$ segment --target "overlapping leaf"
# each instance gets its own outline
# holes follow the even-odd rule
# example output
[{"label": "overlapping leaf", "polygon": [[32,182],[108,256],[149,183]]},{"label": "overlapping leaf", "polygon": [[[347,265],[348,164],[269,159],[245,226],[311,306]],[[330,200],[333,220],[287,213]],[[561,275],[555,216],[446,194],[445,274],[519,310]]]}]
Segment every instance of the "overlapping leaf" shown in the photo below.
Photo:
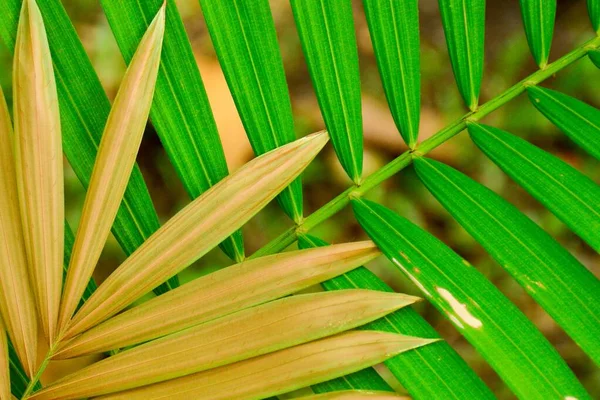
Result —
[{"label": "overlapping leaf", "polygon": [[183,331],[123,352],[85,368],[62,379],[43,390],[36,398],[42,399],[88,397],[119,391],[163,381],[225,365],[339,333],[371,321],[414,302],[416,298],[404,295],[362,290],[346,290],[333,292],[293,296],[248,309]]},{"label": "overlapping leaf", "polygon": [[[384,363],[413,397],[420,399],[438,398],[449,399],[493,399],[494,396],[484,383],[447,342],[440,341],[389,359]],[[411,307],[405,307],[365,326],[364,328],[436,339],[440,335]],[[323,283],[322,286],[327,290],[338,290],[360,288],[390,292],[394,291],[374,274],[363,266],[352,271]],[[373,370],[367,369],[334,381],[322,383],[313,387],[316,391],[329,390],[340,390],[346,388],[349,382],[355,388],[364,388],[365,382],[374,382],[373,374],[378,374]],[[310,235],[304,235],[298,239],[300,247],[305,248],[328,245],[323,241]]]},{"label": "overlapping leaf", "polygon": [[600,68],[600,50],[593,49],[588,52],[588,57],[597,68]]},{"label": "overlapping leaf", "polygon": [[418,5],[416,1],[412,0],[393,1],[363,0],[366,16],[376,58],[384,89],[391,112],[397,127],[407,145],[412,149],[417,144],[420,115],[420,54]]},{"label": "overlapping leaf", "polygon": [[328,139],[326,132],[320,132],[296,141],[265,154],[251,161],[234,174],[223,180],[186,207],[164,225],[115,271],[107,279],[88,300],[74,317],[65,338],[69,338],[94,326],[115,314],[162,282],[186,267],[211,249],[245,223],[270,201],[294,179],[302,172],[326,143]]},{"label": "overlapping leaf", "polygon": [[493,161],[526,190],[559,218],[594,249],[600,252],[600,187],[590,179],[563,161],[527,142],[507,132],[489,126],[477,124],[469,124],[469,132],[476,145]]},{"label": "overlapping leaf", "polygon": [[[235,0],[226,1],[216,0],[201,0],[202,10],[220,63],[247,134],[255,154],[259,155],[294,140],[295,138],[292,110],[281,56],[278,45],[275,27],[268,0],[255,0],[251,1]],[[301,182],[298,178],[276,198],[284,210],[296,223],[302,219],[302,193]]]},{"label": "overlapping leaf", "polygon": [[353,208],[360,224],[396,267],[400,269],[473,345],[498,373],[518,397],[530,399],[546,399],[552,397],[587,396],[586,392],[557,352],[530,321],[482,275],[443,243],[425,231],[386,208],[375,203],[364,201],[353,201]]},{"label": "overlapping leaf", "polygon": [[520,4],[523,23],[530,50],[535,61],[541,69],[547,65],[552,40],[556,13],[556,0],[519,0]]},{"label": "overlapping leaf", "polygon": [[22,364],[29,375],[33,373],[37,356],[37,316],[34,296],[31,289],[28,271],[27,257],[22,235],[22,228],[15,175],[15,161],[13,149],[14,140],[10,118],[2,90],[0,88],[0,189],[0,244],[0,318],[4,319],[4,325],[15,346]]},{"label": "overlapping leaf", "polygon": [[451,63],[458,88],[467,106],[472,110],[477,109],[483,72],[484,56],[485,8],[485,0],[439,0],[440,11]]},{"label": "overlapping leaf", "polygon": [[103,134],[94,168],[86,196],[62,296],[59,323],[61,329],[65,328],[76,308],[97,263],[122,199],[141,142],[153,96],[155,83],[159,65],[165,25],[165,7],[159,11],[142,40],[134,57],[128,68],[114,103]]},{"label": "overlapping leaf", "polygon": [[336,245],[328,248],[289,252],[246,261],[197,279],[169,292],[122,313],[80,335],[60,348],[54,358],[68,358],[90,353],[115,349],[157,338],[238,311],[291,294],[348,271],[380,255],[373,243],[369,241]]},{"label": "overlapping leaf", "polygon": [[357,390],[355,391],[341,391],[333,392],[311,396],[305,396],[298,399],[301,400],[367,400],[371,399],[376,400],[409,400],[409,398],[405,396],[401,396],[394,393],[371,391],[361,391]]},{"label": "overlapping leaf", "polygon": [[[37,3],[46,23],[46,28],[54,65],[61,119],[63,150],[75,173],[84,186],[88,187],[100,140],[110,109],[109,101],[60,0],[48,0]],[[112,231],[125,253],[130,254],[160,226],[158,218],[142,176],[136,164],[131,175],[130,181],[114,223]],[[14,49],[17,29],[17,21],[22,0],[0,0],[0,36],[9,49]],[[177,277],[173,277],[154,291],[161,293],[178,286]]]},{"label": "overlapping leaf", "polygon": [[225,400],[229,399],[246,400],[262,398],[287,392],[360,370],[383,361],[388,358],[405,351],[428,344],[430,340],[380,332],[362,331],[364,332],[350,332],[282,350],[236,363],[165,382],[127,391],[99,397],[99,399],[118,399],[139,400],[166,398],[177,400],[181,399],[198,398],[209,400]]},{"label": "overlapping leaf", "polygon": [[527,92],[532,104],[547,118],[583,149],[600,161],[600,110],[565,94],[552,90],[535,86],[527,87]]},{"label": "overlapping leaf", "polygon": [[[166,32],[164,40],[159,73],[156,84],[156,90],[150,116],[163,145],[189,196],[194,199],[214,185],[228,174],[226,162],[214,119],[200,74],[185,29],[174,0],[167,0],[166,21]],[[165,1],[161,0],[101,0],[101,4],[125,60],[129,63],[140,40],[157,11]],[[245,257],[241,233],[237,232],[223,243],[222,247],[229,257],[239,262]]]},{"label": "overlapping leaf", "polygon": [[293,13],[312,81],[326,126],[329,132],[336,154],[348,176],[356,183],[360,182],[363,162],[363,142],[360,81],[357,46],[350,0],[291,0]]},{"label": "overlapping leaf", "polygon": [[13,78],[14,82],[15,165],[24,240],[32,286],[42,327],[49,343],[53,343],[56,332],[62,281],[64,218],[63,170],[60,119],[54,73],[43,20],[34,0],[25,0],[22,8],[16,43]]},{"label": "overlapping leaf", "polygon": [[596,363],[600,365],[600,344],[597,339],[600,335],[600,281],[551,237],[537,225],[512,205],[490,190],[448,166],[430,159],[418,158],[414,160],[417,174],[430,191],[465,229],[483,246],[556,321]]}]

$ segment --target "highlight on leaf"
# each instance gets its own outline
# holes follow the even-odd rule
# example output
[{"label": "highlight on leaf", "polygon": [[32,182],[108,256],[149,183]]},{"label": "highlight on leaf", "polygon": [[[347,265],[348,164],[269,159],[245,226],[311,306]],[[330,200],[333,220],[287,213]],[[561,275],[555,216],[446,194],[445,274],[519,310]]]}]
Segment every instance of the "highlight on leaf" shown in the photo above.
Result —
[{"label": "highlight on leaf", "polygon": [[416,298],[400,294],[361,290],[349,290],[324,293],[293,296],[248,309],[183,331],[120,353],[68,376],[39,392],[36,398],[75,398],[88,397],[125,390],[171,379],[229,364],[332,335],[362,325],[414,302]]},{"label": "highlight on leaf", "polygon": [[87,331],[62,345],[54,355],[55,359],[70,358],[91,353],[116,349],[143,342],[176,332],[260,304],[289,295],[350,270],[377,257],[380,253],[371,241],[335,245],[324,249],[314,249],[290,252],[249,260],[199,278],[165,294],[124,312]]},{"label": "highlight on leaf", "polygon": [[16,174],[24,239],[32,286],[42,327],[48,342],[53,344],[57,333],[57,326],[62,280],[64,212],[63,167],[60,120],[54,72],[43,20],[35,0],[24,0],[19,21],[14,60],[13,81]]}]

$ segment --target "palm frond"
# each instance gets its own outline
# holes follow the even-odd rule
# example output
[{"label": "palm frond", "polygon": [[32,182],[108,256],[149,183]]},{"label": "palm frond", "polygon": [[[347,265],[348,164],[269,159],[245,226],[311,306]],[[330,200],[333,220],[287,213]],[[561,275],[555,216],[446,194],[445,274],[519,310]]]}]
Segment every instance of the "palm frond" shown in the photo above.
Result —
[{"label": "palm frond", "polygon": [[530,50],[535,61],[540,68],[544,68],[547,65],[553,36],[557,0],[546,0],[542,1],[536,0],[519,0],[520,4],[523,23]]}]

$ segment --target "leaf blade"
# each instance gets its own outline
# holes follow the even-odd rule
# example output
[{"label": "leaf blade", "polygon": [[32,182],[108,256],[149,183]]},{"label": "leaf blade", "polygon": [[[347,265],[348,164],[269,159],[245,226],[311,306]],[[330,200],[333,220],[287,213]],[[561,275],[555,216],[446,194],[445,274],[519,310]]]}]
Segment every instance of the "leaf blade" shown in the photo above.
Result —
[{"label": "leaf blade", "polygon": [[490,364],[518,397],[532,399],[546,399],[550,397],[588,396],[585,390],[556,351],[531,322],[497,289],[487,279],[439,240],[420,228],[386,208],[375,203],[355,199],[353,206],[358,221],[396,267],[400,269],[453,324]]},{"label": "leaf blade", "polygon": [[155,82],[158,71],[165,24],[165,7],[159,11],[140,43],[137,52],[127,70],[107,121],[98,152],[85,200],[62,295],[59,322],[59,328],[63,330],[75,311],[88,282],[92,275],[110,231],[132,171],[145,128],[153,96]]},{"label": "leaf blade", "polygon": [[[201,0],[200,2],[210,35],[230,90],[255,155],[259,155],[295,140],[294,125],[290,99],[281,55],[278,45],[275,27],[268,0],[257,0],[250,2],[236,0],[229,2],[210,0]],[[301,221],[303,213],[301,180],[297,179],[276,198],[286,214],[296,222]]]},{"label": "leaf blade", "polygon": [[[199,71],[175,1],[167,0],[166,21],[166,32],[163,44],[160,70],[156,83],[154,100],[150,115],[152,122],[169,157],[190,198],[194,199],[229,174],[218,132]],[[133,1],[103,0],[100,2],[124,59],[129,64],[139,41],[156,12],[163,4],[165,0],[137,0]],[[238,262],[244,259],[244,252],[241,232],[237,232],[220,246],[230,258]],[[186,90],[179,89],[182,84]]]},{"label": "leaf blade", "polygon": [[523,23],[530,50],[535,61],[540,68],[544,68],[547,65],[552,41],[556,11],[556,0],[546,0],[542,1],[536,0],[519,0],[520,4]]},{"label": "leaf blade", "polygon": [[7,332],[1,317],[0,318],[0,399],[11,399],[10,377],[9,364],[8,345]]},{"label": "leaf blade", "polygon": [[408,400],[409,398],[405,396],[401,396],[397,394],[388,392],[366,391],[362,391],[358,390],[354,391],[349,390],[347,391],[339,391],[311,396],[304,396],[298,399],[301,400],[366,400],[370,399],[389,400],[402,400],[400,399]]},{"label": "leaf blade", "polygon": [[485,0],[439,0],[439,4],[446,41],[454,75],[460,93],[465,103],[471,110],[475,110],[478,105],[481,82],[483,73],[484,55],[485,15]]},{"label": "leaf blade", "polygon": [[356,40],[353,23],[351,2],[347,0],[314,1],[310,0],[291,0],[291,6],[309,71],[325,123],[330,135],[335,152],[342,166],[350,178],[356,183],[360,182],[363,164],[363,140],[359,67]]},{"label": "leaf blade", "polygon": [[600,197],[600,187],[587,177],[566,163],[556,157],[517,137],[499,129],[490,126],[470,123],[468,127],[470,135],[475,144],[495,163],[507,174],[568,226],[573,231],[597,251],[600,251]]},{"label": "leaf blade", "polygon": [[203,255],[237,229],[253,216],[295,178],[302,172],[327,142],[327,133],[321,132],[296,141],[258,157],[216,185],[177,214],[131,256],[101,285],[75,316],[64,338],[69,338],[76,334],[88,329],[118,312],[138,298]]},{"label": "leaf blade", "polygon": [[429,340],[407,337],[387,333],[363,331],[365,332],[350,332],[308,343],[233,364],[169,381],[107,396],[100,397],[100,399],[142,399],[167,397],[173,399],[184,399],[191,394],[193,397],[213,400],[224,400],[232,397],[241,400],[262,398],[283,393],[356,371],[380,362],[391,356],[413,348],[428,344]]},{"label": "leaf blade", "polygon": [[289,252],[246,261],[194,280],[174,290],[117,315],[68,342],[56,352],[54,359],[71,358],[95,352],[106,351],[148,341],[169,334],[257,305],[294,293],[349,270],[380,255],[373,242],[362,242],[341,244],[325,249],[317,249]]},{"label": "leaf blade", "polygon": [[16,351],[27,374],[31,376],[35,367],[37,355],[37,316],[35,302],[29,279],[27,257],[24,243],[16,178],[15,163],[13,148],[14,138],[10,118],[2,89],[0,87],[0,188],[0,250],[0,318],[4,320],[4,326],[15,345]]},{"label": "leaf blade", "polygon": [[244,360],[336,334],[371,321],[414,302],[417,298],[411,296],[363,290],[347,290],[334,292],[296,295],[250,308],[125,351],[74,373],[47,387],[36,396],[39,400],[69,397],[85,398],[126,390],[188,375]]},{"label": "leaf blade", "polygon": [[412,149],[416,146],[418,138],[420,111],[420,53],[418,3],[412,0],[396,2],[391,1],[363,0],[369,30],[381,78],[389,107],[396,125],[406,144]]},{"label": "leaf blade", "polygon": [[[417,398],[434,398],[438,396],[445,399],[494,399],[495,397],[483,382],[447,342],[440,341],[407,353],[386,360],[385,364],[411,395]],[[411,307],[406,307],[369,324],[364,328],[421,337],[434,338],[440,338],[439,334]],[[357,288],[393,292],[391,288],[365,267],[360,267],[354,270],[322,283],[323,288],[327,290],[339,290]],[[316,237],[309,235],[304,235],[299,238],[299,248],[327,246],[327,243]],[[327,387],[327,382],[316,385],[316,388]],[[352,374],[357,378],[365,370]],[[439,365],[444,365],[448,368],[440,368]]]},{"label": "leaf blade", "polygon": [[527,93],[532,104],[548,119],[568,136],[572,140],[583,149],[598,160],[600,160],[600,110],[576,99],[556,91],[544,88],[531,86],[527,88]]},{"label": "leaf blade", "polygon": [[[414,160],[415,167],[421,180],[432,193],[453,216],[524,289],[536,300],[597,364],[600,359],[600,347],[594,338],[600,336],[600,324],[597,319],[600,314],[600,282],[591,273],[544,231],[512,205],[488,189],[457,171],[443,164],[432,160],[419,158]],[[556,293],[562,293],[557,298]]]},{"label": "leaf blade", "polygon": [[53,343],[56,332],[62,280],[64,216],[63,172],[60,121],[55,79],[43,20],[35,1],[25,0],[22,8],[15,52],[13,78],[14,82],[15,165],[25,247],[30,268],[29,272],[39,315],[46,338]]}]

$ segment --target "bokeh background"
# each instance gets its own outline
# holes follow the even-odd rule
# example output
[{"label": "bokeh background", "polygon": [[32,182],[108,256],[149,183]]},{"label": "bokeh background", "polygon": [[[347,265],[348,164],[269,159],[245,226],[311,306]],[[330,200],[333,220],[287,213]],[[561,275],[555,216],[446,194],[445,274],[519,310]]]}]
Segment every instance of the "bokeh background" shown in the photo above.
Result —
[{"label": "bokeh background", "polygon": [[[425,228],[450,246],[479,269],[527,315],[556,347],[595,398],[600,398],[600,372],[583,353],[552,320],[483,250],[449,215],[422,186],[410,167],[368,193],[367,197],[388,206]],[[509,200],[544,228],[598,276],[600,272],[600,257],[535,200],[510,180],[477,149],[463,132],[430,154],[464,172]],[[422,94],[421,141],[466,113],[454,82],[436,0],[420,0]],[[251,149],[214,52],[197,0],[177,0],[178,5],[193,47],[217,123],[230,170],[235,170],[253,157]],[[525,39],[517,0],[487,0],[485,69],[480,102],[485,102],[536,70]],[[365,149],[365,176],[378,169],[406,150],[389,113],[378,73],[361,2],[354,0],[354,14],[361,68]],[[580,150],[530,105],[526,95],[521,95],[482,121],[514,133],[551,152],[574,166],[600,183],[600,164]],[[288,2],[284,0],[271,0],[272,7],[289,86],[298,137],[324,128]],[[63,0],[106,91],[113,98],[126,68],[98,0]],[[190,202],[151,125],[145,133],[138,160],[161,220],[165,221]],[[314,211],[351,185],[329,146],[304,173],[305,216]],[[559,0],[551,62],[594,36],[583,0]],[[423,302],[416,307],[503,400],[513,397],[495,373],[445,319],[431,306]],[[600,106],[600,71],[587,59],[582,59],[542,84],[576,97],[595,106]],[[247,224],[243,230],[247,255],[252,253],[292,225],[274,202]],[[310,232],[330,242],[338,243],[366,238],[348,207]],[[65,164],[67,217],[73,228],[77,226],[85,193],[70,167]],[[232,264],[217,248],[179,275],[183,282]],[[368,265],[399,292],[418,294],[416,289],[383,257]],[[115,239],[110,237],[94,277],[101,282],[125,258]],[[10,102],[11,58],[0,43],[0,82]]]}]

